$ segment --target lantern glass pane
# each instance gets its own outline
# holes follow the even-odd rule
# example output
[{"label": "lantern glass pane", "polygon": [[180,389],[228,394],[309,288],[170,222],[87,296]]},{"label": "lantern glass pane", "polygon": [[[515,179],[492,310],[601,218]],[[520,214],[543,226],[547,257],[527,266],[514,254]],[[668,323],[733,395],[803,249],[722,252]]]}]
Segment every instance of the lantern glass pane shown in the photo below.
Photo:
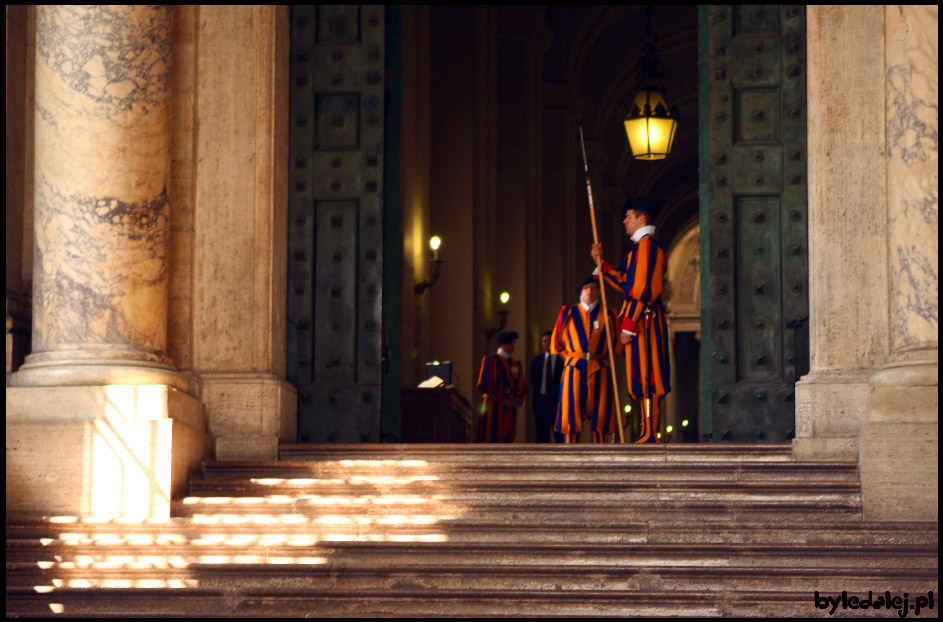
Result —
[{"label": "lantern glass pane", "polygon": [[[671,149],[677,126],[677,119],[666,116],[638,116],[626,118],[624,122],[627,135],[634,158],[646,160],[657,160],[666,158]],[[644,93],[658,94],[658,98],[650,98],[636,99],[636,104],[643,106],[647,103],[656,106],[660,103],[664,106],[666,102],[659,92],[643,91],[640,95]]]},{"label": "lantern glass pane", "polygon": [[648,138],[648,119],[645,117],[640,117],[633,119],[625,120],[624,124],[633,155],[637,158],[641,158],[650,153]]}]

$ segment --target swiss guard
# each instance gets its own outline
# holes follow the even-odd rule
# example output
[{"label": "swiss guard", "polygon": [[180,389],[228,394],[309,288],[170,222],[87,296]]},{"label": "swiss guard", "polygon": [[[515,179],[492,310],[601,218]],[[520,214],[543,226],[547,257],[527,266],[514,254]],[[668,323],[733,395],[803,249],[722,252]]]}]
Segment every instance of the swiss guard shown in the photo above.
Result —
[{"label": "swiss guard", "polygon": [[[610,322],[609,333],[616,335],[617,315],[609,308],[604,316],[600,302],[600,288],[598,276],[589,276],[580,285],[580,303],[561,308],[551,339],[551,352],[562,356],[565,362],[560,391],[560,401],[554,430],[565,436],[565,443],[577,443],[585,419],[590,421],[594,443],[605,443],[607,438],[616,429],[616,417],[613,406],[613,383],[610,371],[607,333],[604,321]],[[614,352],[621,354],[624,346],[618,342]]]},{"label": "swiss guard", "polygon": [[513,332],[501,332],[497,338],[497,353],[483,357],[477,387],[484,394],[477,442],[490,443],[512,443],[515,437],[517,408],[523,403],[526,392],[524,377],[520,360],[511,358],[519,333]]},{"label": "swiss guard", "polygon": [[616,268],[602,260],[602,245],[593,244],[591,255],[602,262],[602,272],[607,282],[623,292],[624,302],[620,312],[621,322],[620,342],[626,345],[626,367],[630,394],[642,403],[643,408],[640,437],[634,443],[656,443],[661,398],[670,392],[670,369],[666,311],[661,300],[667,263],[666,252],[656,239],[654,223],[659,211],[656,202],[647,196],[626,201],[623,210],[623,224],[633,243],[632,249]]}]

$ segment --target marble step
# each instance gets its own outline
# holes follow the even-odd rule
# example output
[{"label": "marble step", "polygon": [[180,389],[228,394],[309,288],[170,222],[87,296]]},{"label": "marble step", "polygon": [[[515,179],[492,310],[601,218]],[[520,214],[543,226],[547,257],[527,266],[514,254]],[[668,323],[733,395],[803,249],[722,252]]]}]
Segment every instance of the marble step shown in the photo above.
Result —
[{"label": "marble step", "polygon": [[64,588],[95,589],[228,587],[233,589],[266,588],[377,590],[419,589],[431,591],[446,589],[472,589],[490,593],[511,588],[554,592],[560,590],[649,590],[653,589],[704,590],[795,590],[840,592],[844,590],[855,592],[880,589],[906,593],[915,593],[937,589],[938,579],[936,568],[820,566],[802,566],[798,564],[768,565],[761,568],[748,565],[702,565],[589,564],[571,565],[537,564],[476,564],[455,562],[429,563],[422,568],[397,564],[287,563],[252,564],[235,561],[224,563],[180,562],[175,566],[147,568],[131,565],[69,567],[31,564],[24,562],[7,562],[7,587],[32,587],[50,591]]},{"label": "marble step", "polygon": [[680,494],[668,499],[660,499],[650,495],[641,502],[600,500],[596,495],[572,495],[563,499],[547,494],[520,499],[514,495],[497,494],[470,496],[464,499],[430,499],[422,496],[386,495],[371,497],[332,496],[210,497],[188,497],[171,503],[173,516],[210,520],[217,516],[235,517],[251,515],[255,520],[274,521],[287,515],[293,520],[328,516],[349,517],[354,515],[376,518],[410,517],[428,522],[457,519],[468,516],[494,520],[533,522],[564,520],[614,521],[658,521],[671,520],[748,522],[777,521],[860,520],[861,504],[858,496],[850,495],[832,499],[808,496],[791,499],[781,499],[744,495],[734,499],[729,495],[706,495],[700,499]]},{"label": "marble step", "polygon": [[361,565],[421,569],[430,566],[451,564],[472,570],[479,565],[543,564],[552,566],[613,565],[753,566],[758,568],[783,565],[870,568],[897,567],[922,568],[937,567],[937,549],[920,544],[895,545],[754,544],[629,543],[542,543],[490,542],[485,543],[440,541],[414,542],[310,542],[302,535],[295,539],[246,538],[228,543],[197,540],[185,543],[133,544],[126,542],[84,544],[65,541],[7,540],[7,563],[34,562],[50,568],[68,569],[129,568],[171,565],[184,566],[195,563],[280,564],[332,564],[350,568]]},{"label": "marble step", "polygon": [[7,541],[32,540],[44,543],[141,545],[146,544],[227,543],[231,545],[258,542],[316,544],[323,541],[408,541],[577,543],[663,543],[877,545],[882,546],[916,544],[934,548],[938,547],[938,522],[807,521],[790,523],[774,522],[731,523],[727,521],[628,521],[621,519],[610,521],[591,521],[582,516],[570,521],[549,519],[536,523],[498,521],[472,516],[450,519],[411,520],[407,517],[380,518],[364,516],[326,516],[303,519],[286,518],[260,521],[247,515],[212,517],[199,522],[186,517],[147,522],[78,520],[65,523],[36,519],[6,521]]},{"label": "marble step", "polygon": [[509,456],[499,456],[484,462],[429,462],[422,460],[326,460],[318,462],[250,462],[208,461],[203,464],[203,480],[243,479],[270,480],[299,480],[322,479],[352,481],[374,481],[378,478],[393,479],[435,480],[544,481],[593,481],[610,482],[683,480],[688,481],[840,481],[859,482],[858,466],[854,463],[813,463],[757,461],[638,461],[622,464],[599,464],[589,459],[569,462],[546,460],[544,456],[523,466],[520,460]]},{"label": "marble step", "polygon": [[269,496],[302,498],[307,497],[375,497],[384,495],[406,497],[429,501],[490,499],[501,495],[522,501],[535,500],[566,500],[583,501],[589,496],[604,502],[682,499],[728,499],[732,501],[764,499],[777,500],[803,499],[838,500],[860,496],[860,483],[851,481],[811,481],[789,482],[749,481],[581,481],[577,480],[547,481],[440,480],[385,477],[381,478],[354,478],[346,480],[324,479],[310,479],[192,480],[189,485],[191,497],[262,497]]},{"label": "marble step", "polygon": [[523,464],[535,460],[560,463],[576,463],[590,461],[595,464],[609,463],[615,465],[637,462],[714,461],[752,461],[793,462],[791,444],[709,444],[607,445],[465,444],[431,444],[280,444],[279,449],[279,460],[288,462],[345,460],[409,460],[430,463],[455,463],[486,464],[496,460],[513,460]]},{"label": "marble step", "polygon": [[[49,603],[50,596],[28,588],[8,588],[6,605],[8,617],[52,617],[93,615],[97,617],[143,617],[162,616],[185,617],[292,617],[308,616],[329,617],[478,617],[501,616],[595,617],[599,616],[670,617],[831,617],[836,613],[824,599],[817,601],[815,592],[780,590],[554,590],[502,590],[495,593],[483,593],[478,590],[438,590],[404,589],[372,592],[360,590],[350,593],[333,588],[321,590],[284,588],[244,589],[199,587],[184,590],[169,588],[108,590],[63,588],[55,591],[55,603]],[[838,615],[885,617],[898,615],[894,608],[852,610],[837,608]],[[922,617],[935,617],[935,611],[922,610]],[[913,607],[916,594],[908,604]]]}]

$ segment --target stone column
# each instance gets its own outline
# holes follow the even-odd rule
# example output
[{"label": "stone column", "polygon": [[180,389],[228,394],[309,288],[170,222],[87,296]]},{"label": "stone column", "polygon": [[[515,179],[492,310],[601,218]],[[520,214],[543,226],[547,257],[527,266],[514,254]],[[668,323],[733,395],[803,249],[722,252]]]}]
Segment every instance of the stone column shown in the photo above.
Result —
[{"label": "stone column", "polygon": [[[32,354],[11,378],[7,398],[8,508],[11,494],[11,455],[18,510],[103,515],[168,515],[172,487],[180,488],[187,469],[170,452],[178,445],[201,446],[203,428],[202,404],[185,394],[189,384],[166,357],[168,281],[166,255],[170,161],[169,99],[172,7],[166,6],[38,6],[36,19],[35,230]],[[60,470],[55,478],[39,477],[54,455]]]},{"label": "stone column", "polygon": [[889,287],[888,327],[890,356],[887,362],[870,377],[870,412],[861,432],[861,469],[865,518],[907,520],[938,520],[938,72],[938,7],[893,5],[884,8],[886,97],[888,254],[886,268]]}]

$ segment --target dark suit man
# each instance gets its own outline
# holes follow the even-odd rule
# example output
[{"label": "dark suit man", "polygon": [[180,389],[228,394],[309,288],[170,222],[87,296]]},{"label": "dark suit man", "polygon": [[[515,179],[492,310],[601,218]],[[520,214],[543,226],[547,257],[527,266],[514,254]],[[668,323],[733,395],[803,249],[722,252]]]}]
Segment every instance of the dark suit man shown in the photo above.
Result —
[{"label": "dark suit man", "polygon": [[[559,401],[559,389],[564,365],[562,358],[549,352],[551,334],[548,330],[542,337],[543,354],[537,356],[532,359],[530,367],[530,378],[533,388],[533,397],[532,404],[536,426],[536,439],[538,443],[551,443],[551,433],[557,413]],[[557,443],[563,443],[563,435],[554,432],[554,437]]]}]

